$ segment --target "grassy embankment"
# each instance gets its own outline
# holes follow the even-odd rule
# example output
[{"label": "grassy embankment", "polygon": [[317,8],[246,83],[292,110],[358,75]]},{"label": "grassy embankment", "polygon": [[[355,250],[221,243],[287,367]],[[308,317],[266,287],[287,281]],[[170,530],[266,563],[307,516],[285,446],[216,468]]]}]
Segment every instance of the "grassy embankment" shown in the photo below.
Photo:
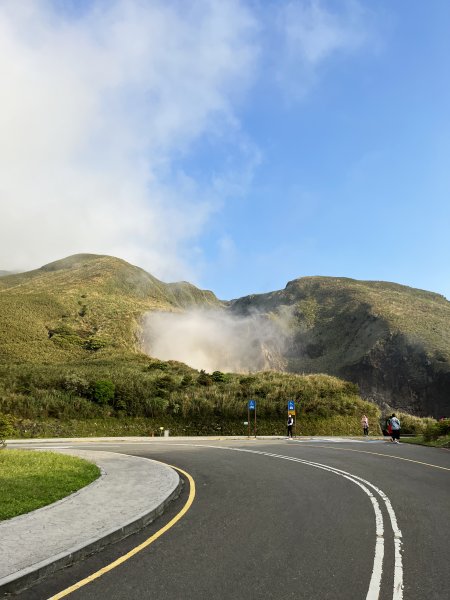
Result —
[{"label": "grassy embankment", "polygon": [[435,440],[427,440],[422,436],[414,436],[400,439],[403,444],[404,443],[414,444],[428,446],[438,448],[443,448],[450,449],[450,436],[446,436],[440,437]]},{"label": "grassy embankment", "polygon": [[420,435],[408,438],[402,438],[404,442],[429,446],[440,448],[450,448],[450,419],[445,419],[438,422],[429,422],[423,431],[422,435]]},{"label": "grassy embankment", "polygon": [[31,511],[54,502],[76,491],[94,481],[100,474],[99,468],[95,465],[76,457],[49,452],[14,450],[2,450],[0,454],[0,468],[2,475],[2,484],[0,488],[0,521],[14,517]]},{"label": "grassy embankment", "polygon": [[16,364],[0,367],[0,413],[8,415],[13,429],[11,437],[45,437],[111,435],[147,435],[158,434],[161,428],[170,429],[172,435],[189,435],[246,434],[247,404],[249,399],[256,399],[258,433],[272,435],[284,434],[288,400],[295,400],[297,409],[297,433],[307,435],[321,434],[360,435],[360,418],[365,412],[373,426],[372,433],[378,433],[379,409],[374,404],[362,400],[355,385],[327,375],[298,375],[270,372],[241,375],[217,372],[210,374],[192,369],[181,363],[160,361],[138,354],[103,359],[98,353],[89,361],[65,364]]}]

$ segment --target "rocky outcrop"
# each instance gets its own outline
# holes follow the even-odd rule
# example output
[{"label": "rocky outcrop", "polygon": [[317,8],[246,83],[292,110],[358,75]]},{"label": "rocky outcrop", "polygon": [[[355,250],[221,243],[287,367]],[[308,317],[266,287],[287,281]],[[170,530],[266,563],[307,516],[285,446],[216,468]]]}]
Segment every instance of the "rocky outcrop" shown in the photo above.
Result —
[{"label": "rocky outcrop", "polygon": [[339,375],[358,384],[360,388],[362,396],[375,402],[385,409],[394,408],[421,416],[433,416],[438,418],[450,415],[450,370],[447,361],[438,361],[429,357],[423,348],[418,345],[409,343],[405,336],[398,334],[392,334],[388,339],[380,341],[369,353],[356,363],[345,365],[339,370]]}]

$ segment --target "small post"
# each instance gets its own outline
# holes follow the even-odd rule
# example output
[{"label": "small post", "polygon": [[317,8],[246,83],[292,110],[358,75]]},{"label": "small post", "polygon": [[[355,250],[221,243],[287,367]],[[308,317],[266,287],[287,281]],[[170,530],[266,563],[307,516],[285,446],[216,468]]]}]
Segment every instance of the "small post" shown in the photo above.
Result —
[{"label": "small post", "polygon": [[248,403],[248,422],[249,432],[248,434],[250,438],[250,410],[254,410],[254,434],[256,439],[256,401],[254,400],[249,400]]}]

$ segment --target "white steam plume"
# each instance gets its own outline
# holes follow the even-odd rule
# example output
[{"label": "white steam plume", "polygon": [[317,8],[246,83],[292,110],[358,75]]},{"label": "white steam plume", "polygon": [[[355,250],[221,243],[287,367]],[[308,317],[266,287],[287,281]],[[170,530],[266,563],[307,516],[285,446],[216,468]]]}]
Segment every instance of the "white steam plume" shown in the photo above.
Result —
[{"label": "white steam plume", "polygon": [[253,372],[281,366],[279,358],[285,341],[285,337],[275,323],[266,317],[258,314],[243,317],[231,315],[223,310],[196,310],[183,313],[155,312],[147,313],[143,322],[143,348],[149,355],[164,360],[177,360],[197,369],[203,369],[208,372],[220,371],[225,372]]}]

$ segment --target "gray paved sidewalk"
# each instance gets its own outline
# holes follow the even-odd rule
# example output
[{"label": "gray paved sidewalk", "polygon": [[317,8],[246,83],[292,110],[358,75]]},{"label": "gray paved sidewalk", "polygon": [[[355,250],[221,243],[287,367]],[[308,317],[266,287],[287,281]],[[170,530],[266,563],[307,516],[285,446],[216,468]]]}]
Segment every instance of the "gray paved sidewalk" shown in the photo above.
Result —
[{"label": "gray paved sidewalk", "polygon": [[68,449],[61,449],[57,451],[81,457],[96,463],[102,470],[102,476],[90,485],[60,501],[27,514],[0,523],[0,593],[21,589],[47,574],[74,562],[111,542],[124,537],[150,523],[179,492],[181,481],[176,471],[156,461],[109,452]]}]

